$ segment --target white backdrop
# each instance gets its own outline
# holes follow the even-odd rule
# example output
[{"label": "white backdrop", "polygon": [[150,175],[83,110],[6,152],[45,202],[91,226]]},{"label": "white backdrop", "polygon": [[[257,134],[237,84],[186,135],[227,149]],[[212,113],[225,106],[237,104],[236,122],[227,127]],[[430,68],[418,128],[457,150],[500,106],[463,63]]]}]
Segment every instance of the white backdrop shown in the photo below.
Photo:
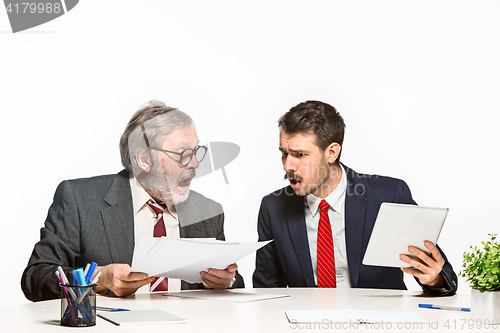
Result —
[{"label": "white backdrop", "polygon": [[[222,203],[226,212],[226,239],[248,241],[257,239],[256,223],[261,197],[285,185],[278,147],[277,119],[289,108],[304,100],[317,99],[334,105],[343,116],[347,125],[342,161],[359,172],[374,173],[402,178],[408,183],[418,204],[451,208],[439,242],[458,273],[462,262],[462,251],[486,238],[488,232],[499,232],[497,212],[500,182],[496,174],[499,162],[497,154],[500,95],[500,1],[290,1],[163,1],[85,0],[63,17],[25,32],[11,34],[6,13],[0,9],[0,91],[2,166],[2,187],[0,235],[2,307],[28,302],[21,292],[19,280],[43,224],[57,184],[62,180],[117,172],[121,170],[117,141],[129,118],[142,103],[156,97],[195,116],[202,140],[235,142],[242,148],[239,157],[226,167],[229,184],[225,186],[221,170],[199,179],[193,187]],[[251,255],[238,263],[249,288],[255,262]],[[461,278],[459,292],[468,294],[469,288]],[[409,279],[408,287],[415,290],[415,283]]]}]

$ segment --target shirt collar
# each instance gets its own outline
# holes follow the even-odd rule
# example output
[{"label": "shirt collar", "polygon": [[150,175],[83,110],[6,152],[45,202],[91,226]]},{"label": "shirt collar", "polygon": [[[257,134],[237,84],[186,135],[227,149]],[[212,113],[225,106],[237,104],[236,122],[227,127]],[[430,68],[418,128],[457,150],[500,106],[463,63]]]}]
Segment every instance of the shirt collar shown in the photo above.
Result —
[{"label": "shirt collar", "polygon": [[[340,166],[342,174],[341,179],[335,190],[331,193],[324,199],[337,214],[340,214],[342,206],[345,201],[345,194],[347,186],[347,180],[345,170],[341,164]],[[306,195],[306,201],[313,217],[317,213],[319,204],[323,198],[319,198],[312,194]]]}]

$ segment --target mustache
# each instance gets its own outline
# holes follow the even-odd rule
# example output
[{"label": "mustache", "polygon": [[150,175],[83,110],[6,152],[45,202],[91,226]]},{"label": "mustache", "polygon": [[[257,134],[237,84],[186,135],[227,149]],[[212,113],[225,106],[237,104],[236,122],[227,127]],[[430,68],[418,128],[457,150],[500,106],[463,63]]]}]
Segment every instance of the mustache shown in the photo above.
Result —
[{"label": "mustache", "polygon": [[295,180],[302,181],[303,179],[304,178],[300,176],[295,174],[292,172],[286,172],[284,176],[284,180],[286,180],[290,178]]},{"label": "mustache", "polygon": [[189,173],[184,175],[177,180],[177,182],[181,182],[187,179],[194,178],[196,174],[195,170],[190,170],[190,172]]}]

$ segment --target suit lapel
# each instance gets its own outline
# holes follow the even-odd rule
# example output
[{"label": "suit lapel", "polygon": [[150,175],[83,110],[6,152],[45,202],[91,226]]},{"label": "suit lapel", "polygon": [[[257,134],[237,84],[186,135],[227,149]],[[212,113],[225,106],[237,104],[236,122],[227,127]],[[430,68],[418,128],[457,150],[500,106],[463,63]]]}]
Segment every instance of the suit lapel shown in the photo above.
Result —
[{"label": "suit lapel", "polygon": [[131,190],[130,188],[128,172],[122,171],[117,175],[104,200],[110,206],[100,211],[102,218],[110,252],[113,263],[127,263],[131,265],[134,248],[134,217]]},{"label": "suit lapel", "polygon": [[360,182],[355,171],[344,166],[347,176],[347,183],[348,181],[345,203],[345,231],[347,258],[351,281],[354,288],[358,287],[359,275],[362,258],[362,252],[364,221],[366,206],[366,200],[364,196],[365,192],[365,185]]},{"label": "suit lapel", "polygon": [[294,250],[301,269],[304,280],[307,287],[313,287],[315,286],[313,270],[312,269],[312,264],[307,235],[307,230],[304,211],[304,197],[299,196],[295,195],[290,196],[290,202],[288,207],[286,210],[286,216],[288,229]]}]

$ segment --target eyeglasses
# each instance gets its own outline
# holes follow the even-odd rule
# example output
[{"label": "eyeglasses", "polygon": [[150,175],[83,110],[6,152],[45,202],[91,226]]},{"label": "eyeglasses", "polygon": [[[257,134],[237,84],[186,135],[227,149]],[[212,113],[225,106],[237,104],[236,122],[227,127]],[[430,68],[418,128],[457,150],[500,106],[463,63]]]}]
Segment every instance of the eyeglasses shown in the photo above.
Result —
[{"label": "eyeglasses", "polygon": [[149,147],[149,149],[154,150],[161,151],[167,153],[175,154],[180,156],[180,160],[179,161],[180,165],[184,167],[190,163],[194,155],[196,158],[199,164],[205,157],[207,151],[207,147],[205,146],[198,146],[193,149],[189,148],[184,150],[181,152],[177,152],[161,149],[159,148]]}]

